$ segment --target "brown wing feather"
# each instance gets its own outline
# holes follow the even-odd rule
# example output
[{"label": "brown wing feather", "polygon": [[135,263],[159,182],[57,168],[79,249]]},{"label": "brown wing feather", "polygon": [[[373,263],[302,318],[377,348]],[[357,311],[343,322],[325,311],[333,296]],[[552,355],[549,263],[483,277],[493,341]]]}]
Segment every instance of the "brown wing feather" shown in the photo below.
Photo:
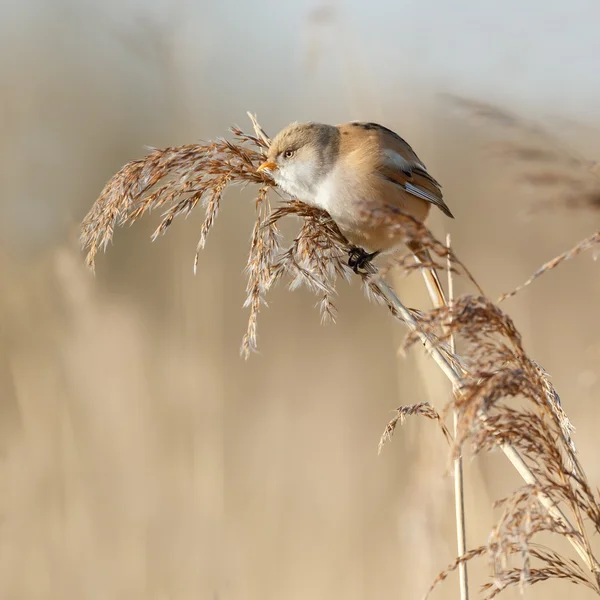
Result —
[{"label": "brown wing feather", "polygon": [[[455,218],[444,201],[440,184],[431,176],[413,149],[406,141],[393,131],[376,123],[353,122],[339,127],[343,138],[345,133],[352,129],[354,144],[376,146],[372,155],[382,157],[373,167],[387,179],[402,187],[406,192],[436,206],[449,217]],[[384,150],[392,151],[406,161],[406,164],[397,164],[385,159]]]},{"label": "brown wing feather", "polygon": [[420,172],[413,167],[409,172],[402,171],[389,165],[383,165],[377,169],[385,176],[405,189],[407,193],[414,195],[436,206],[450,218],[455,218],[444,201],[440,187],[427,173]]}]

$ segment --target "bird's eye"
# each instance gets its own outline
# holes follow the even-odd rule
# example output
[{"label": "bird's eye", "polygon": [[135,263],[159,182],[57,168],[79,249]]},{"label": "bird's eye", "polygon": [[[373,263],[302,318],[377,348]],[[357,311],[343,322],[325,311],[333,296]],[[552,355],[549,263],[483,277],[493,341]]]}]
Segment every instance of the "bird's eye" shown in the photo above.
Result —
[{"label": "bird's eye", "polygon": [[293,150],[286,150],[284,153],[284,157],[288,159],[293,157],[295,153]]}]

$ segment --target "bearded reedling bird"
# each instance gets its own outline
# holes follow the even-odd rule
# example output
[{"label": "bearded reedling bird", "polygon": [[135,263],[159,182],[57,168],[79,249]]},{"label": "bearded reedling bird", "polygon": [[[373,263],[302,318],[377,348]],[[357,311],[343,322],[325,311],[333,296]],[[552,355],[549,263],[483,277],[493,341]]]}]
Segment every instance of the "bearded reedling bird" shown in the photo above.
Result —
[{"label": "bearded reedling bird", "polygon": [[[351,122],[337,126],[315,123],[293,123],[281,131],[272,141],[266,160],[258,169],[267,173],[283,191],[313,206],[327,211],[342,233],[355,247],[350,251],[348,264],[357,272],[378,254],[392,250],[406,243],[421,263],[432,263],[428,251],[416,242],[407,242],[401,227],[373,218],[373,214],[387,207],[399,209],[423,222],[428,215],[431,205],[436,206],[447,216],[454,218],[443,199],[440,185],[429,173],[409,144],[394,132],[376,123]],[[434,269],[430,268],[425,270],[427,285],[434,288],[439,300],[443,303],[443,291]]]}]

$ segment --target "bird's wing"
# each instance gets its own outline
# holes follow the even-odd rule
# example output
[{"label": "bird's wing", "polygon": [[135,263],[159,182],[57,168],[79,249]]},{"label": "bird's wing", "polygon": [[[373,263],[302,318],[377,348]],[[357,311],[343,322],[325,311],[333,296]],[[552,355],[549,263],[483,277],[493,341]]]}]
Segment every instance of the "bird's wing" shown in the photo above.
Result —
[{"label": "bird's wing", "polygon": [[343,127],[353,128],[357,134],[360,130],[361,136],[377,143],[378,159],[374,168],[384,177],[400,187],[408,193],[436,206],[449,217],[455,218],[444,201],[440,184],[431,176],[412,148],[406,141],[393,131],[375,123],[352,122]]}]

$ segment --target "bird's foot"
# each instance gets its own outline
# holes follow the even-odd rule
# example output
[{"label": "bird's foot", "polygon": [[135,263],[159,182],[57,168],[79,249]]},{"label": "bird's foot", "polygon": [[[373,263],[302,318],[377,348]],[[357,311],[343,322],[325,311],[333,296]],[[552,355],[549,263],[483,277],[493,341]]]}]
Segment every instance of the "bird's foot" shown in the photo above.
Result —
[{"label": "bird's foot", "polygon": [[371,262],[380,252],[378,251],[371,253],[366,252],[363,248],[357,247],[349,249],[348,256],[348,265],[353,269],[356,274],[364,274],[368,272],[367,267]]}]

